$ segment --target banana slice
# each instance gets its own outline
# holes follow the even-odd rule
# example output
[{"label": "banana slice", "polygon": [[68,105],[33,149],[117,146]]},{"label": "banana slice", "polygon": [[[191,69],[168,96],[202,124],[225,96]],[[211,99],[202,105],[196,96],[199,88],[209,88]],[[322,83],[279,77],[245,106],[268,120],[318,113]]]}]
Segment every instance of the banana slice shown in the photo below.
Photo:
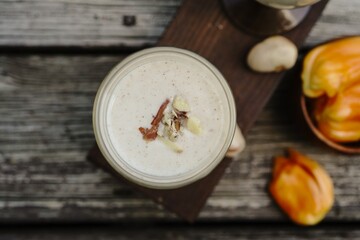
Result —
[{"label": "banana slice", "polygon": [[183,152],[183,150],[180,146],[173,142],[168,139],[161,136],[158,136],[159,139],[168,147],[172,150],[177,153],[179,153]]},{"label": "banana slice", "polygon": [[200,120],[197,118],[193,116],[190,116],[187,120],[187,126],[188,130],[194,134],[199,135],[202,133],[202,129]]}]

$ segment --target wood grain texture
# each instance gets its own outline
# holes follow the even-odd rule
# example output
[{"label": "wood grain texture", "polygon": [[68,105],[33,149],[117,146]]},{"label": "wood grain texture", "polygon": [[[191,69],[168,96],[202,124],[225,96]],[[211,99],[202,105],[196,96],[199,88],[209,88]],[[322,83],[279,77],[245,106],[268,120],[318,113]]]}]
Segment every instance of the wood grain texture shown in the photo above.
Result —
[{"label": "wood grain texture", "polygon": [[[0,222],[31,222],[128,221],[178,221],[173,215],[164,211],[149,200],[134,192],[100,169],[85,160],[88,149],[95,143],[91,123],[92,102],[97,88],[105,74],[124,56],[98,55],[29,55],[2,55],[0,61]],[[288,101],[292,82],[289,78],[278,89],[247,136],[248,147],[239,160],[232,163],[202,211],[199,221],[241,220],[288,221],[275,205],[267,194],[266,187],[270,177],[273,156],[282,153],[284,148],[291,146],[300,150],[322,163],[335,181],[336,204],[326,220],[331,221],[345,220],[347,221],[360,220],[360,169],[360,156],[349,156],[337,153],[315,141],[303,131],[299,129],[291,115],[292,104]]]},{"label": "wood grain texture", "polygon": [[[21,1],[9,0],[0,0],[0,46],[60,46],[91,47],[115,47],[124,46],[139,47],[155,44],[174,15],[182,0],[133,0],[111,0],[101,1],[95,0],[87,1],[83,0],[69,1],[34,0]],[[360,10],[360,2],[356,0],[331,0],[323,15],[310,35],[307,41],[308,44],[313,44],[335,36],[359,34]],[[122,18],[126,15],[136,15],[137,25],[128,28],[122,24]]]},{"label": "wood grain texture", "polygon": [[219,178],[221,178],[229,163],[232,159],[228,158],[224,158],[208,176],[186,186],[174,189],[153,189],[140,186],[126,179],[111,167],[107,161],[103,156],[97,145],[96,145],[89,151],[87,159],[99,167],[113,175],[122,184],[129,186],[133,190],[149,198],[159,205],[159,207],[163,208],[175,214],[185,220],[189,223],[193,223],[197,218],[207,199],[217,184]]},{"label": "wood grain texture", "polygon": [[328,240],[338,240],[347,239],[356,240],[360,239],[360,231],[356,225],[350,227],[340,226],[308,228],[261,225],[257,226],[252,226],[237,224],[231,224],[230,226],[226,225],[202,225],[194,227],[184,226],[163,225],[147,226],[140,225],[136,226],[112,226],[108,227],[100,226],[52,227],[21,227],[4,229],[0,229],[0,238],[8,240],[61,240],[65,239],[78,240],[131,240],[150,239],[173,240],[252,240],[303,240],[307,239]]},{"label": "wood grain texture", "polygon": [[[3,55],[0,61],[0,223],[41,221],[56,222],[103,221],[152,221],[156,220],[177,221],[173,215],[163,211],[149,200],[137,194],[85,160],[86,153],[94,142],[91,124],[92,103],[97,87],[104,76],[124,56],[106,55]],[[328,169],[336,184],[336,204],[326,221],[359,221],[360,183],[359,157],[341,155],[312,140],[303,132],[299,130],[289,112],[292,107],[287,100],[289,86],[285,82],[271,100],[248,135],[248,148],[238,161],[232,163],[201,214],[200,220],[254,220],[287,221],[268,196],[266,186],[270,176],[272,155],[281,153],[285,147],[291,146],[307,153],[318,160]],[[0,1],[0,47],[15,46],[54,46],[103,47],[152,45],[156,42],[179,5],[180,1],[89,1],[52,1],[38,0],[18,1]],[[359,0],[331,0],[322,17],[308,39],[308,44],[346,34],[359,34]],[[121,27],[122,15],[133,14],[141,18],[141,26]],[[354,240],[358,235],[339,231],[340,236],[347,235]],[[336,239],[336,232],[328,237]]]},{"label": "wood grain texture", "polygon": [[[0,3],[0,46],[64,46],[87,47],[106,47],[111,46],[115,47],[124,46],[136,47],[155,44],[158,39],[173,16],[177,8],[180,4],[182,0],[107,0],[103,1],[95,0],[86,1],[82,0],[71,1],[33,0],[28,1],[2,0]],[[123,25],[123,16],[136,16],[136,24],[133,26],[127,26]]]}]

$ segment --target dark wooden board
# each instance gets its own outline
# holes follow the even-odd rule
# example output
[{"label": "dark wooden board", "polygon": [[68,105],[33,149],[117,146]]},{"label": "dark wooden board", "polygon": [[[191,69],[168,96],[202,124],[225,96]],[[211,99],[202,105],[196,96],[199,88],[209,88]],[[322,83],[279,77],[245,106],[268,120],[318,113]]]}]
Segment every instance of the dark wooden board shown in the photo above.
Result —
[{"label": "dark wooden board", "polygon": [[349,226],[339,225],[322,226],[313,228],[293,227],[270,224],[247,225],[236,223],[226,224],[228,225],[221,224],[199,225],[195,226],[173,225],[125,225],[103,226],[90,225],[70,226],[43,226],[21,227],[11,227],[0,229],[0,238],[8,240],[61,240],[65,239],[78,240],[141,240],[143,239],[180,240],[186,239],[191,240],[290,240],[304,240],[308,239],[327,240],[356,240],[360,239],[360,234],[359,225],[351,225]]},{"label": "dark wooden board", "polygon": [[[259,74],[249,70],[245,63],[246,55],[250,48],[260,39],[239,30],[230,22],[222,8],[220,0],[201,0],[197,1],[185,0],[174,19],[159,42],[157,46],[172,46],[187,49],[195,52],[206,58],[220,70],[229,83],[234,95],[237,107],[237,122],[245,135],[256,119],[258,115],[272,94],[284,74]],[[219,181],[230,162],[231,158],[225,158],[208,176],[187,186],[171,190],[157,190],[136,186],[136,188],[181,217],[191,222],[195,220],[216,185]],[[323,0],[312,7],[304,21],[293,30],[284,35],[290,39],[299,47],[300,47],[314,24],[329,1]],[[103,159],[96,146],[90,151],[89,159],[94,162],[102,162],[101,166],[109,167],[105,159]]]}]

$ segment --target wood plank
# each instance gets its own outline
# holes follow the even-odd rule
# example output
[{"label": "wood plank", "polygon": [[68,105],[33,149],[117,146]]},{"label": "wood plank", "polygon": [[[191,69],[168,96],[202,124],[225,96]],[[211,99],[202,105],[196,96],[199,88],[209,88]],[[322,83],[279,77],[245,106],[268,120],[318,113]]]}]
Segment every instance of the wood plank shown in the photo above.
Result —
[{"label": "wood plank", "polygon": [[[174,15],[182,0],[153,0],[149,1],[143,0],[132,1],[128,0],[108,0],[99,2],[95,0],[89,1],[82,0],[72,1],[28,0],[29,1],[0,0],[0,47],[17,46],[42,47],[46,46],[101,47],[116,47],[123,46],[140,47],[155,44]],[[360,10],[360,2],[356,0],[331,0],[322,17],[308,38],[307,44],[313,44],[334,37],[344,35],[359,34]],[[134,15],[137,19],[137,25],[129,27],[122,25],[122,18],[126,15]]]},{"label": "wood plank", "polygon": [[[128,0],[113,0],[99,1],[95,0],[87,1],[83,0],[71,1],[32,0],[28,1],[14,1],[0,0],[0,46],[62,46],[66,47],[70,46],[81,47],[108,47],[106,46],[119,47],[123,46],[130,47],[138,47],[148,45],[153,45],[159,38],[180,4],[182,0],[138,0],[134,1]],[[137,23],[133,26],[127,26],[123,24],[123,20],[124,16],[135,16]]]},{"label": "wood plank", "polygon": [[[106,55],[1,55],[0,61],[0,223],[45,221],[50,222],[109,221],[134,221],[143,220],[178,221],[173,215],[164,211],[147,199],[137,194],[85,160],[87,152],[94,142],[91,120],[92,102],[97,88],[105,74],[124,56]],[[247,137],[248,147],[240,159],[232,163],[207,203],[200,216],[200,221],[241,220],[288,221],[274,204],[267,194],[266,187],[270,177],[272,157],[283,152],[284,147],[294,147],[316,159],[324,165],[334,179],[336,199],[335,205],[326,221],[360,221],[360,173],[359,156],[347,156],[330,150],[322,144],[315,142],[297,127],[290,113],[293,106],[288,102],[291,80],[282,84],[262,113]]]},{"label": "wood plank", "polygon": [[257,226],[253,226],[238,224],[229,225],[199,225],[195,226],[171,225],[153,225],[123,226],[124,225],[105,227],[107,226],[82,225],[74,227],[49,226],[43,227],[15,227],[0,230],[0,237],[9,240],[60,240],[64,239],[81,240],[91,240],[95,239],[110,240],[134,240],[147,239],[180,240],[184,239],[195,240],[200,240],[204,239],[209,240],[261,240],[265,239],[270,240],[286,240],[290,239],[295,240],[315,239],[320,240],[345,240],[347,239],[356,240],[360,239],[360,231],[358,225],[350,226],[325,226],[313,228],[306,228],[282,226],[263,224]]}]

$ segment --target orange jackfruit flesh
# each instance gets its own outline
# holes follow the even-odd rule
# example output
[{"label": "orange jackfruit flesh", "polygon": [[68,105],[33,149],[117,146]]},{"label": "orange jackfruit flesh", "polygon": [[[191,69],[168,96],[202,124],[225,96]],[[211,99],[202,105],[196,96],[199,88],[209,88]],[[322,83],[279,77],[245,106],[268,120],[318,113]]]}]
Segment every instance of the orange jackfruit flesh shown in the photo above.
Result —
[{"label": "orange jackfruit flesh", "polygon": [[314,98],[326,95],[329,97],[333,97],[339,92],[360,79],[360,36],[350,37],[328,43],[315,48],[307,54],[304,60],[302,76],[303,88],[304,94],[308,97]]},{"label": "orange jackfruit flesh", "polygon": [[276,157],[273,172],[273,178],[269,186],[270,192],[274,199],[286,214],[296,223],[302,225],[313,225],[321,221],[332,207],[334,200],[334,193],[332,180],[325,170],[316,162],[307,157],[302,155],[294,150],[290,149],[289,152],[289,158],[281,157]]},{"label": "orange jackfruit flesh", "polygon": [[331,98],[323,97],[323,99],[319,99],[316,104],[314,111],[314,115],[318,125],[319,130],[326,136],[330,139],[336,142],[352,142],[360,140],[360,81],[355,84],[349,87],[335,96]]}]

